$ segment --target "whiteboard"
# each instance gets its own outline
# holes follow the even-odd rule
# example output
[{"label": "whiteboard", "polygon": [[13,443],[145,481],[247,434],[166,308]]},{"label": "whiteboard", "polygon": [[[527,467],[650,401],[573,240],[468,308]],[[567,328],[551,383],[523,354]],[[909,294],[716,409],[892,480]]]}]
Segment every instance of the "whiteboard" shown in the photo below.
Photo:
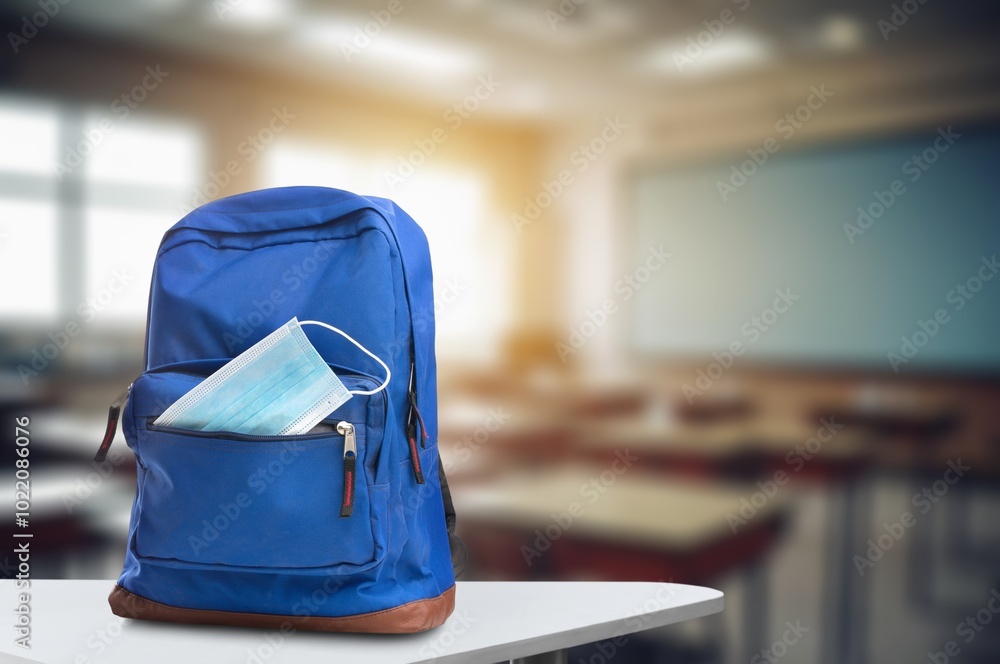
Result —
[{"label": "whiteboard", "polygon": [[[1000,130],[953,127],[951,145],[936,128],[901,138],[796,151],[783,143],[733,192],[719,185],[720,180],[732,186],[733,168],[750,157],[746,154],[715,163],[647,168],[637,172],[628,182],[634,226],[628,254],[637,266],[650,247],[662,245],[673,255],[669,265],[637,292],[630,334],[632,348],[643,356],[707,356],[741,341],[746,358],[783,362],[850,365],[908,371],[925,369],[1000,370],[1000,275],[981,283],[978,292],[965,296],[981,274],[990,273],[981,260],[1000,253],[1000,225],[997,212]],[[789,289],[799,298],[763,330],[751,322],[772,306],[776,289]],[[905,363],[892,366],[889,354],[903,351],[903,337],[923,343]],[[949,315],[932,336],[920,337],[922,320],[928,329],[941,308]],[[878,218],[877,190],[885,203],[896,186],[895,193]],[[859,219],[859,205],[872,219]]]}]

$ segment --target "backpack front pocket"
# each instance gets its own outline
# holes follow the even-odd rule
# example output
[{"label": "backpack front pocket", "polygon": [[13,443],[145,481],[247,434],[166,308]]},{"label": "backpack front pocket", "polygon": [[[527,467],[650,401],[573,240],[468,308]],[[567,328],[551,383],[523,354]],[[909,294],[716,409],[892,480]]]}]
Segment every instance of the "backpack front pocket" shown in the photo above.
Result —
[{"label": "backpack front pocket", "polygon": [[[139,490],[130,546],[138,557],[168,565],[221,566],[247,568],[323,568],[345,565],[361,570],[379,564],[385,552],[385,529],[388,494],[387,486],[371,483],[365,460],[371,452],[364,409],[359,402],[344,415],[352,419],[338,419],[338,413],[308,435],[263,437],[219,432],[193,431],[153,425],[153,415],[133,412],[128,433],[139,464]],[[138,380],[133,395],[140,404],[150,402],[148,388],[192,380],[160,374],[155,381]]]}]

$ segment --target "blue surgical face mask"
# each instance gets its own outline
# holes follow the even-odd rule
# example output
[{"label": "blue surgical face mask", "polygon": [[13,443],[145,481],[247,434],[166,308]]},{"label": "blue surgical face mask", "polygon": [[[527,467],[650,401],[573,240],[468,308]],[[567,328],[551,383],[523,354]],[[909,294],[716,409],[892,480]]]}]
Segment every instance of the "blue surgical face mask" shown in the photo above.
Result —
[{"label": "blue surgical face mask", "polygon": [[[355,394],[374,394],[386,388],[391,374],[385,363],[344,332],[328,324],[315,321],[298,322],[295,318],[225,365],[172,405],[155,421],[156,425],[196,430],[279,436],[306,433]],[[379,363],[386,372],[386,379],[377,389],[369,391],[349,391],[308,340],[302,330],[304,325],[318,325],[339,333]]]}]

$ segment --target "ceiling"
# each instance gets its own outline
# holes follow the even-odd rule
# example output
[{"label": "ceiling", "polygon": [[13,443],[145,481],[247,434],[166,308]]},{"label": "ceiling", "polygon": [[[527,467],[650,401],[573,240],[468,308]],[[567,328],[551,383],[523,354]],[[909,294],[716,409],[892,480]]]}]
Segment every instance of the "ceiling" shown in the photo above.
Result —
[{"label": "ceiling", "polygon": [[[992,82],[999,61],[993,29],[1000,9],[988,3],[909,1],[913,15],[897,16],[898,30],[887,28],[892,17],[892,2],[821,3],[790,0],[686,0],[678,2],[642,2],[635,0],[393,0],[326,2],[315,0],[88,0],[67,3],[45,29],[51,32],[154,47],[338,85],[356,86],[431,104],[450,104],[473,92],[483,75],[500,84],[489,100],[488,112],[508,117],[557,118],[627,107],[655,110],[685,95],[726,84],[849,62],[904,69],[929,59],[953,62],[953,68],[984,73]],[[5,3],[8,27],[39,9],[35,0]]]}]

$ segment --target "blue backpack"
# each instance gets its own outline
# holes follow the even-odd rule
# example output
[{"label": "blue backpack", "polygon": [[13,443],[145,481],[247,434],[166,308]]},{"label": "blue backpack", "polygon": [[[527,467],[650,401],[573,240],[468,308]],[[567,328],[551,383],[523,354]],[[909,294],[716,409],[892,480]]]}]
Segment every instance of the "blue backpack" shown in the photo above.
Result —
[{"label": "blue backpack", "polygon": [[[165,234],[157,254],[150,291],[144,372],[111,410],[108,429],[96,460],[103,461],[114,436],[120,408],[126,402],[121,426],[137,461],[137,493],[132,510],[124,569],[109,599],[113,612],[122,617],[165,621],[328,631],[401,633],[422,631],[442,624],[454,609],[455,578],[451,549],[455,517],[438,452],[432,275],[427,239],[417,224],[393,202],[321,187],[293,187],[258,191],[215,201],[191,212]],[[323,321],[340,328],[385,360],[393,375],[386,391],[350,399],[312,432],[296,436],[269,437],[172,429],[152,423],[164,410],[210,374],[294,317]],[[349,389],[369,390],[382,382],[382,368],[336,335],[313,334],[310,340]],[[357,458],[347,461],[343,422],[353,423]]]}]

